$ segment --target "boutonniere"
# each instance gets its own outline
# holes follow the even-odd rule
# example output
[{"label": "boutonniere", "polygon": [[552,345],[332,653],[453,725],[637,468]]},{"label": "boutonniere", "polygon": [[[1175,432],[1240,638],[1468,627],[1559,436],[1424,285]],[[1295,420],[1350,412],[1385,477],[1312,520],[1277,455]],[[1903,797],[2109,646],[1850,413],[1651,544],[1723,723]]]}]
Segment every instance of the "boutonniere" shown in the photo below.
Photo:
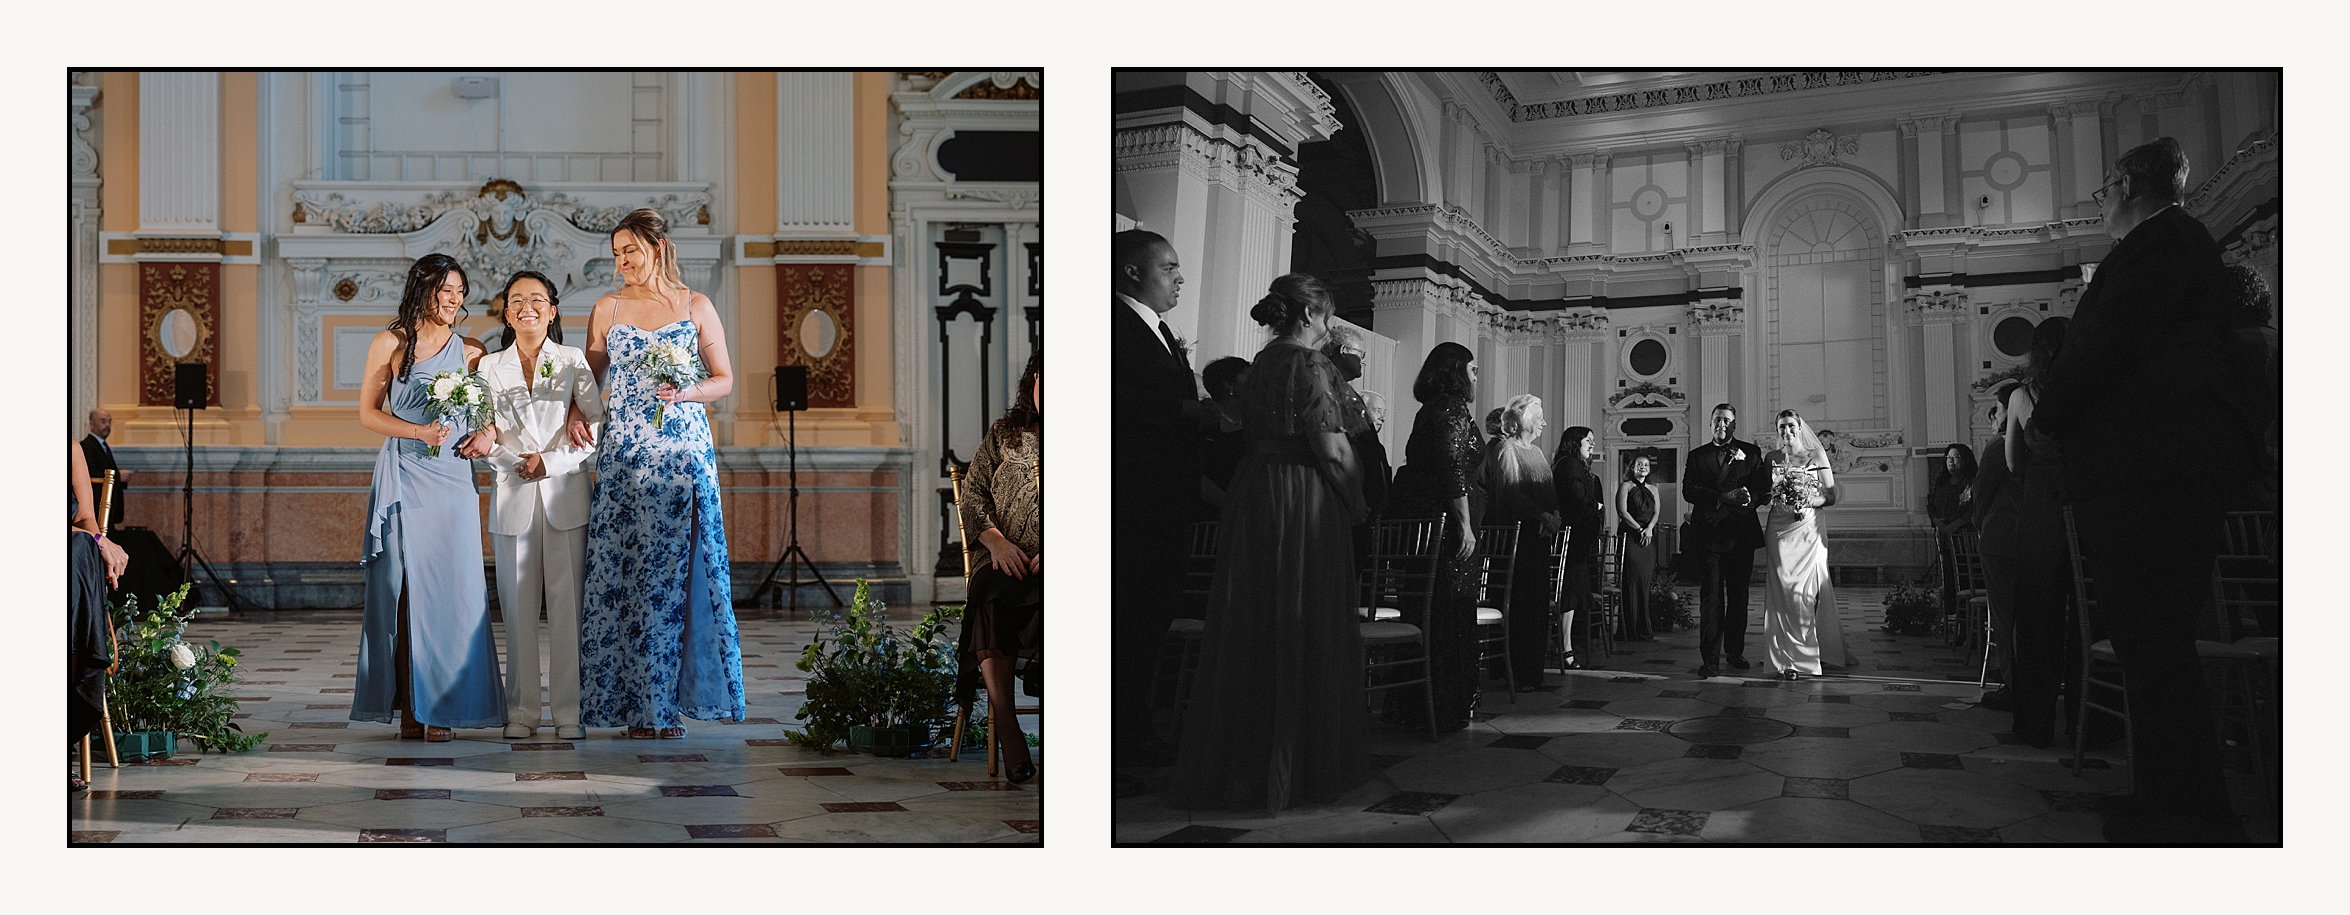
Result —
[{"label": "boutonniere", "polygon": [[1168,333],[1175,340],[1175,348],[1174,355],[1187,366],[1191,363],[1192,344],[1189,340],[1173,330],[1170,324]]},{"label": "boutonniere", "polygon": [[550,355],[543,355],[538,367],[538,378],[543,379],[550,379],[554,377],[555,365]]}]

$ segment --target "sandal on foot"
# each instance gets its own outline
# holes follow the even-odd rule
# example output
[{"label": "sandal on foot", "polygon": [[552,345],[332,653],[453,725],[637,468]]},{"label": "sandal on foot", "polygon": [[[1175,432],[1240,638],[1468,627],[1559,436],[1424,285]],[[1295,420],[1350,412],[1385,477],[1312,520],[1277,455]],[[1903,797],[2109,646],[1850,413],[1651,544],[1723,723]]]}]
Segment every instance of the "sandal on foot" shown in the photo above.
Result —
[{"label": "sandal on foot", "polygon": [[643,727],[629,727],[626,731],[626,736],[630,739],[653,739],[656,735],[655,729]]},{"label": "sandal on foot", "polygon": [[404,739],[416,739],[425,737],[425,727],[420,721],[403,717],[399,727],[399,738]]},{"label": "sandal on foot", "polygon": [[682,727],[670,727],[658,729],[658,737],[661,739],[683,739],[686,735],[686,728]]},{"label": "sandal on foot", "polygon": [[428,742],[449,742],[452,738],[451,730],[445,727],[435,726],[426,726],[424,739]]}]

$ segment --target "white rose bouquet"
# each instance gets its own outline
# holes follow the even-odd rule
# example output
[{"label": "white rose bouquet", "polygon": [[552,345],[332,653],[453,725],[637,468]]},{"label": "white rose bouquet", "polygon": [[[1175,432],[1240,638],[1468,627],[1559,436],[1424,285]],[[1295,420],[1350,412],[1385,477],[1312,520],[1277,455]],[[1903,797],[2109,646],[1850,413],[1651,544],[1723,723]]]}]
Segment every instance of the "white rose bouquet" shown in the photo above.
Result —
[{"label": "white rose bouquet", "polygon": [[[462,416],[466,421],[469,432],[486,428],[494,422],[495,416],[488,385],[479,374],[470,372],[446,371],[435,374],[428,384],[427,409],[445,424],[449,418]],[[439,457],[440,445],[433,445],[428,451],[428,456]]]},{"label": "white rose bouquet", "polygon": [[[663,342],[650,343],[632,364],[656,384],[668,384],[680,390],[710,377],[692,351],[676,344]],[[665,425],[666,403],[657,406],[654,424],[657,428]]]}]

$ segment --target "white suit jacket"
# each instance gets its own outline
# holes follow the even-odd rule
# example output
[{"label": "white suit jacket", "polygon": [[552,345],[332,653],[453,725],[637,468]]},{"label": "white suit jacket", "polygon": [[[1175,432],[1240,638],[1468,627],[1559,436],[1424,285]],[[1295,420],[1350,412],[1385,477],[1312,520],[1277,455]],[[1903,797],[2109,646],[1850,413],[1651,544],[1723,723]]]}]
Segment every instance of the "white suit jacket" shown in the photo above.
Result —
[{"label": "white suit jacket", "polygon": [[[497,446],[486,458],[495,470],[491,533],[514,536],[527,533],[532,517],[532,499],[543,503],[548,522],[554,529],[567,530],[583,526],[587,521],[591,485],[586,463],[594,451],[573,449],[563,429],[571,403],[576,403],[600,439],[604,408],[594,376],[581,349],[548,341],[542,347],[539,363],[553,367],[552,378],[541,377],[541,365],[524,366],[519,345],[483,356],[478,367],[492,391],[498,434]],[[548,475],[538,481],[524,481],[517,472],[525,454],[540,453]]]}]

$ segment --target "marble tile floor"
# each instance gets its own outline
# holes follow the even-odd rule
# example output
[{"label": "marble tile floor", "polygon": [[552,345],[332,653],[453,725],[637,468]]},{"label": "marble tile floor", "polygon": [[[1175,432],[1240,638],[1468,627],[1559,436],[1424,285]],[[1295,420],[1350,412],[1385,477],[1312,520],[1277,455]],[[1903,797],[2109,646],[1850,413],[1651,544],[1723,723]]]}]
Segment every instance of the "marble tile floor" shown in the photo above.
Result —
[{"label": "marble tile floor", "polygon": [[[1172,768],[1124,768],[1147,785],[1146,793],[1115,801],[1114,838],[1119,844],[1330,843],[1466,844],[1658,842],[1756,844],[2103,843],[2094,797],[2129,790],[2125,753],[2119,742],[2091,752],[2079,778],[2071,772],[2069,739],[2035,750],[2008,733],[2010,714],[1976,707],[1979,659],[1931,637],[1895,636],[1883,631],[1883,588],[1839,587],[1839,609],[1857,665],[1822,678],[1791,682],[1765,678],[1758,594],[1745,641],[1752,675],[1698,679],[1695,631],[1663,633],[1653,642],[1620,643],[1592,669],[1548,674],[1545,692],[1487,691],[1474,724],[1430,744],[1424,733],[1371,724],[1371,781],[1336,802],[1281,812],[1190,811],[1167,802]],[[2230,771],[2231,794],[2253,842],[2279,842],[2279,821],[2248,772]]]},{"label": "marble tile floor", "polygon": [[[888,759],[840,751],[829,755],[794,747],[782,736],[803,700],[801,673],[792,667],[818,625],[807,620],[740,620],[748,717],[744,723],[689,722],[684,740],[628,740],[620,729],[590,729],[585,740],[558,740],[550,717],[529,740],[505,740],[500,728],[460,729],[449,743],[397,739],[396,725],[347,720],[358,636],[357,612],[327,611],[261,623],[198,621],[187,635],[243,649],[240,723],[250,732],[269,732],[261,747],[241,754],[195,753],[188,742],[168,761],[93,768],[92,789],[70,799],[70,841],[81,843],[345,843],[402,842],[561,844],[1041,843],[1041,775],[1023,786],[987,776],[984,751],[966,751],[956,763],[940,758]],[[893,608],[892,619],[915,620],[913,609]],[[1036,733],[1040,723],[1031,715],[1022,727]]]}]

